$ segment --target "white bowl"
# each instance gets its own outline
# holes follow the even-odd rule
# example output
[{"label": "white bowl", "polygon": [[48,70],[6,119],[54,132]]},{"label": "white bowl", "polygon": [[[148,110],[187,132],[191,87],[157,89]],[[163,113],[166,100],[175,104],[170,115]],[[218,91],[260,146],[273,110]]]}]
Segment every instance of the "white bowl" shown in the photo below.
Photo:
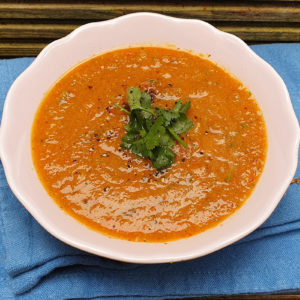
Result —
[{"label": "white bowl", "polygon": [[[296,169],[299,140],[299,126],[285,84],[273,68],[255,54],[245,43],[235,36],[222,32],[202,21],[179,19],[151,13],[136,13],[108,21],[88,24],[80,27],[67,36],[48,45],[35,60],[18,78],[9,90],[4,106],[0,139],[0,153],[8,182],[13,192],[24,206],[41,225],[54,236],[66,243],[83,250],[98,255],[127,262],[146,263],[175,262],[199,257],[220,249],[240,239],[253,231],[267,219],[276,207],[292,179]],[[254,94],[263,112],[266,123],[268,139],[268,151],[264,171],[252,195],[240,209],[218,226],[193,237],[167,243],[139,243],[109,238],[89,229],[62,211],[46,192],[38,178],[32,162],[30,142],[32,124],[35,113],[45,93],[62,74],[79,62],[99,53],[112,49],[141,43],[150,44],[172,44],[184,49],[191,49],[198,53],[211,54],[211,59],[227,69],[244,83]]]}]

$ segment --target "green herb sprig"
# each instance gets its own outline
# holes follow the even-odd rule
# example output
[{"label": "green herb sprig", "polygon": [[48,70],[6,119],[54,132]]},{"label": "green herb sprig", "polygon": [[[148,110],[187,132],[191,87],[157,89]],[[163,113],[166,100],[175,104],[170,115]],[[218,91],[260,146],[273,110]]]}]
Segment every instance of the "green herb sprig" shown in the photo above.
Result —
[{"label": "green herb sprig", "polygon": [[175,159],[175,155],[171,148],[177,141],[186,148],[187,146],[179,135],[186,132],[193,127],[193,123],[191,119],[187,118],[186,114],[191,105],[190,101],[183,103],[180,99],[171,110],[156,107],[152,107],[151,100],[151,96],[147,93],[142,91],[138,88],[130,86],[127,90],[127,98],[130,111],[115,103],[118,108],[130,116],[130,121],[125,127],[127,134],[123,136],[121,146],[129,150],[137,156],[150,159],[154,167],[158,170],[170,167],[173,163]]}]

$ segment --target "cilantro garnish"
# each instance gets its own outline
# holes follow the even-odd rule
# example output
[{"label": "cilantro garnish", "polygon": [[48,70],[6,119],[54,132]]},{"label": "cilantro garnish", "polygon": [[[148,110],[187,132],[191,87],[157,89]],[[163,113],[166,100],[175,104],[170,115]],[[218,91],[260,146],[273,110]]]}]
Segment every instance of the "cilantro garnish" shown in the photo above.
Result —
[{"label": "cilantro garnish", "polygon": [[175,155],[171,148],[177,141],[186,148],[187,146],[179,135],[186,132],[193,127],[193,123],[191,119],[187,118],[186,114],[191,105],[190,101],[183,103],[180,99],[171,110],[156,107],[152,107],[151,100],[151,96],[147,93],[142,91],[138,88],[134,87],[130,87],[127,91],[127,98],[130,111],[115,103],[118,108],[130,116],[130,121],[125,127],[127,134],[123,136],[121,146],[129,150],[137,156],[150,159],[154,167],[158,170],[170,167],[173,163],[175,159]]}]

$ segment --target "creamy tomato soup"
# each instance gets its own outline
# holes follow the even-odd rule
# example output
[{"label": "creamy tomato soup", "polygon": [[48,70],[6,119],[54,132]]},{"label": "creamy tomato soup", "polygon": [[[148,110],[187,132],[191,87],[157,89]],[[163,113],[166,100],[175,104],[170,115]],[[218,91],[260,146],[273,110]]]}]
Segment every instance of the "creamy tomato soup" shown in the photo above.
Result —
[{"label": "creamy tomato soup", "polygon": [[[32,129],[32,152],[35,168],[43,185],[49,194],[63,210],[87,226],[109,236],[132,241],[151,242],[164,242],[189,237],[215,226],[239,208],[251,194],[263,169],[266,155],[267,141],[264,119],[256,101],[249,90],[239,81],[211,61],[184,51],[155,47],[137,47],[113,51],[90,59],[77,66],[57,81],[44,98],[37,112]],[[192,101],[187,116],[195,122],[193,128],[180,136],[189,147],[177,144],[171,148],[176,156],[174,164],[161,172],[157,171],[147,159],[141,158],[120,147],[122,138],[126,132],[124,128],[130,118],[113,104],[127,105],[126,91],[131,85],[151,93],[154,105],[163,108],[173,107],[177,100]]]}]

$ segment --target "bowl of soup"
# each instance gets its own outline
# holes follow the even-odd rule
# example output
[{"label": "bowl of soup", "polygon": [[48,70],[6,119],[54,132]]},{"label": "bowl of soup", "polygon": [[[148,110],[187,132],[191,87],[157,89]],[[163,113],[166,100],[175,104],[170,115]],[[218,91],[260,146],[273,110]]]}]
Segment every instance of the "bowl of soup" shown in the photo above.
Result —
[{"label": "bowl of soup", "polygon": [[148,263],[174,262],[203,256],[231,244],[252,232],[268,218],[279,202],[296,172],[299,138],[299,127],[285,84],[273,68],[260,58],[243,42],[235,36],[222,32],[202,21],[178,19],[151,13],[136,13],[108,21],[92,23],[80,27],[67,36],[48,45],[13,84],[6,98],[1,125],[0,146],[1,157],[9,185],[16,196],[37,221],[50,233],[65,243],[94,254],[127,262]]}]

